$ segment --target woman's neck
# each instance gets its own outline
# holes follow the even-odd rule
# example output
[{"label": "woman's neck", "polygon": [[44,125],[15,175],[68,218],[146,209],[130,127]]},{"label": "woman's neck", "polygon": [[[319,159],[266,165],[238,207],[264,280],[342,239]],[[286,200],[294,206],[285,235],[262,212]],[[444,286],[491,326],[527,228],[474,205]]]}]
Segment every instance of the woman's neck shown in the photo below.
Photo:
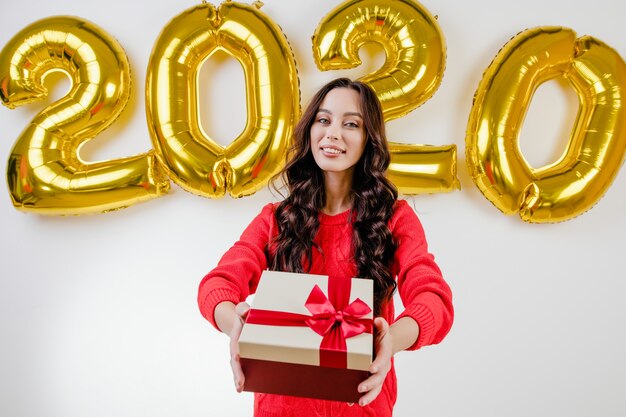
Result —
[{"label": "woman's neck", "polygon": [[321,212],[329,215],[333,215],[344,212],[352,207],[352,197],[351,193],[352,185],[352,172],[340,172],[342,173],[325,172],[324,175],[325,197],[325,202]]}]

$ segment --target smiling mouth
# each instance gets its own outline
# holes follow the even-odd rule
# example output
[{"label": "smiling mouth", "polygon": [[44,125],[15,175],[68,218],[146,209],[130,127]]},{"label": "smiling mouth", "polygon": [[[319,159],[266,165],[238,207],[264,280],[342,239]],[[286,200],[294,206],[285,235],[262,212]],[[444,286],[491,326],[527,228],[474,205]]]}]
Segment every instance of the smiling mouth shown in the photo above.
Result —
[{"label": "smiling mouth", "polygon": [[332,154],[341,154],[345,153],[345,151],[337,148],[323,147],[319,148],[324,152]]}]

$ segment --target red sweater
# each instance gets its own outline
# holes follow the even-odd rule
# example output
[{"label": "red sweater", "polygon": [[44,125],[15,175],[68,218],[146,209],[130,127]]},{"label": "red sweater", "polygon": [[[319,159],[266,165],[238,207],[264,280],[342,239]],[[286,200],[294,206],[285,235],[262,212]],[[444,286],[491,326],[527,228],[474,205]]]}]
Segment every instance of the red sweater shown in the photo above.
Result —
[{"label": "red sweater", "polygon": [[[397,279],[398,291],[405,309],[396,319],[392,300],[381,307],[381,314],[389,323],[408,315],[418,323],[420,331],[417,341],[408,350],[417,349],[426,345],[439,343],[449,331],[453,320],[452,294],[449,287],[442,277],[440,270],[428,250],[423,228],[417,217],[406,201],[398,200],[388,227],[398,245],[392,267],[392,273]],[[223,255],[217,267],[207,274],[200,283],[198,301],[202,315],[217,328],[214,318],[214,309],[220,302],[229,301],[237,304],[255,292],[262,271],[267,269],[266,248],[269,241],[278,232],[274,216],[275,204],[268,204],[246,229],[239,240]],[[397,393],[395,372],[393,366],[385,381],[383,389],[375,401],[364,407],[339,402],[255,393],[255,417],[299,416],[391,416]],[[349,211],[332,216],[319,213],[320,225],[318,233],[314,240],[321,249],[321,253],[314,248],[311,269],[307,273],[348,278],[357,276],[351,248],[352,224],[348,222]]]}]

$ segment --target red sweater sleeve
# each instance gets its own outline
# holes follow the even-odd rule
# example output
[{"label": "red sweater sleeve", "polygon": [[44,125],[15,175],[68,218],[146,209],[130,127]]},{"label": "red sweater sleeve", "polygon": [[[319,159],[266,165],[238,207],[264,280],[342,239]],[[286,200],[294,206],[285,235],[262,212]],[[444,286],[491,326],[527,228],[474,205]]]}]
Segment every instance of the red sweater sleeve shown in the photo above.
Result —
[{"label": "red sweater sleeve", "polygon": [[406,350],[414,350],[426,345],[439,343],[450,330],[453,320],[452,294],[450,288],[443,278],[440,270],[434,260],[434,256],[428,252],[428,247],[423,228],[418,218],[406,201],[400,200],[397,204],[395,212],[390,223],[390,229],[398,245],[394,260],[393,273],[397,275],[398,291],[405,309],[396,319],[407,316],[412,318],[418,323],[420,331],[417,341]]},{"label": "red sweater sleeve", "polygon": [[274,209],[273,204],[267,204],[244,231],[240,238],[222,257],[217,266],[204,277],[199,285],[198,298],[198,303],[201,313],[213,326],[217,327],[214,317],[214,308],[223,301],[230,301],[236,304],[244,300],[256,290],[262,271],[267,268],[266,250],[271,233]]}]

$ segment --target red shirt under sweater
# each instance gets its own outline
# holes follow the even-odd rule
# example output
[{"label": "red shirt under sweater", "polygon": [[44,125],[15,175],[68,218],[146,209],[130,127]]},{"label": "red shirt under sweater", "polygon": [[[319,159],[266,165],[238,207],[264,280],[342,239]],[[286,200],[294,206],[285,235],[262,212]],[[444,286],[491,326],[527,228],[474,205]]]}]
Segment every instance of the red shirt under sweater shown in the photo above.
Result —
[{"label": "red shirt under sweater", "polygon": [[[428,250],[423,228],[416,215],[405,201],[399,199],[394,208],[394,213],[389,223],[389,228],[398,245],[392,267],[392,275],[397,278],[398,291],[405,309],[396,319],[392,300],[381,307],[381,314],[389,323],[408,315],[418,323],[420,331],[417,341],[407,350],[414,350],[426,345],[439,343],[449,331],[453,320],[452,294],[449,287],[442,277],[440,270]],[[278,233],[274,213],[276,204],[268,204],[244,231],[240,239],[223,256],[216,267],[204,277],[199,286],[198,301],[202,315],[217,328],[214,318],[214,309],[220,302],[229,301],[237,304],[255,292],[262,271],[267,269],[266,248],[270,239]],[[393,367],[387,376],[382,390],[378,397],[366,407],[331,401],[265,394],[255,394],[255,417],[379,416],[391,416],[397,393],[395,371]],[[321,253],[314,248],[310,274],[336,276],[340,279],[355,277],[357,273],[351,248],[352,227],[347,211],[333,216],[319,213],[320,225],[319,230],[314,240],[321,249]]]}]

